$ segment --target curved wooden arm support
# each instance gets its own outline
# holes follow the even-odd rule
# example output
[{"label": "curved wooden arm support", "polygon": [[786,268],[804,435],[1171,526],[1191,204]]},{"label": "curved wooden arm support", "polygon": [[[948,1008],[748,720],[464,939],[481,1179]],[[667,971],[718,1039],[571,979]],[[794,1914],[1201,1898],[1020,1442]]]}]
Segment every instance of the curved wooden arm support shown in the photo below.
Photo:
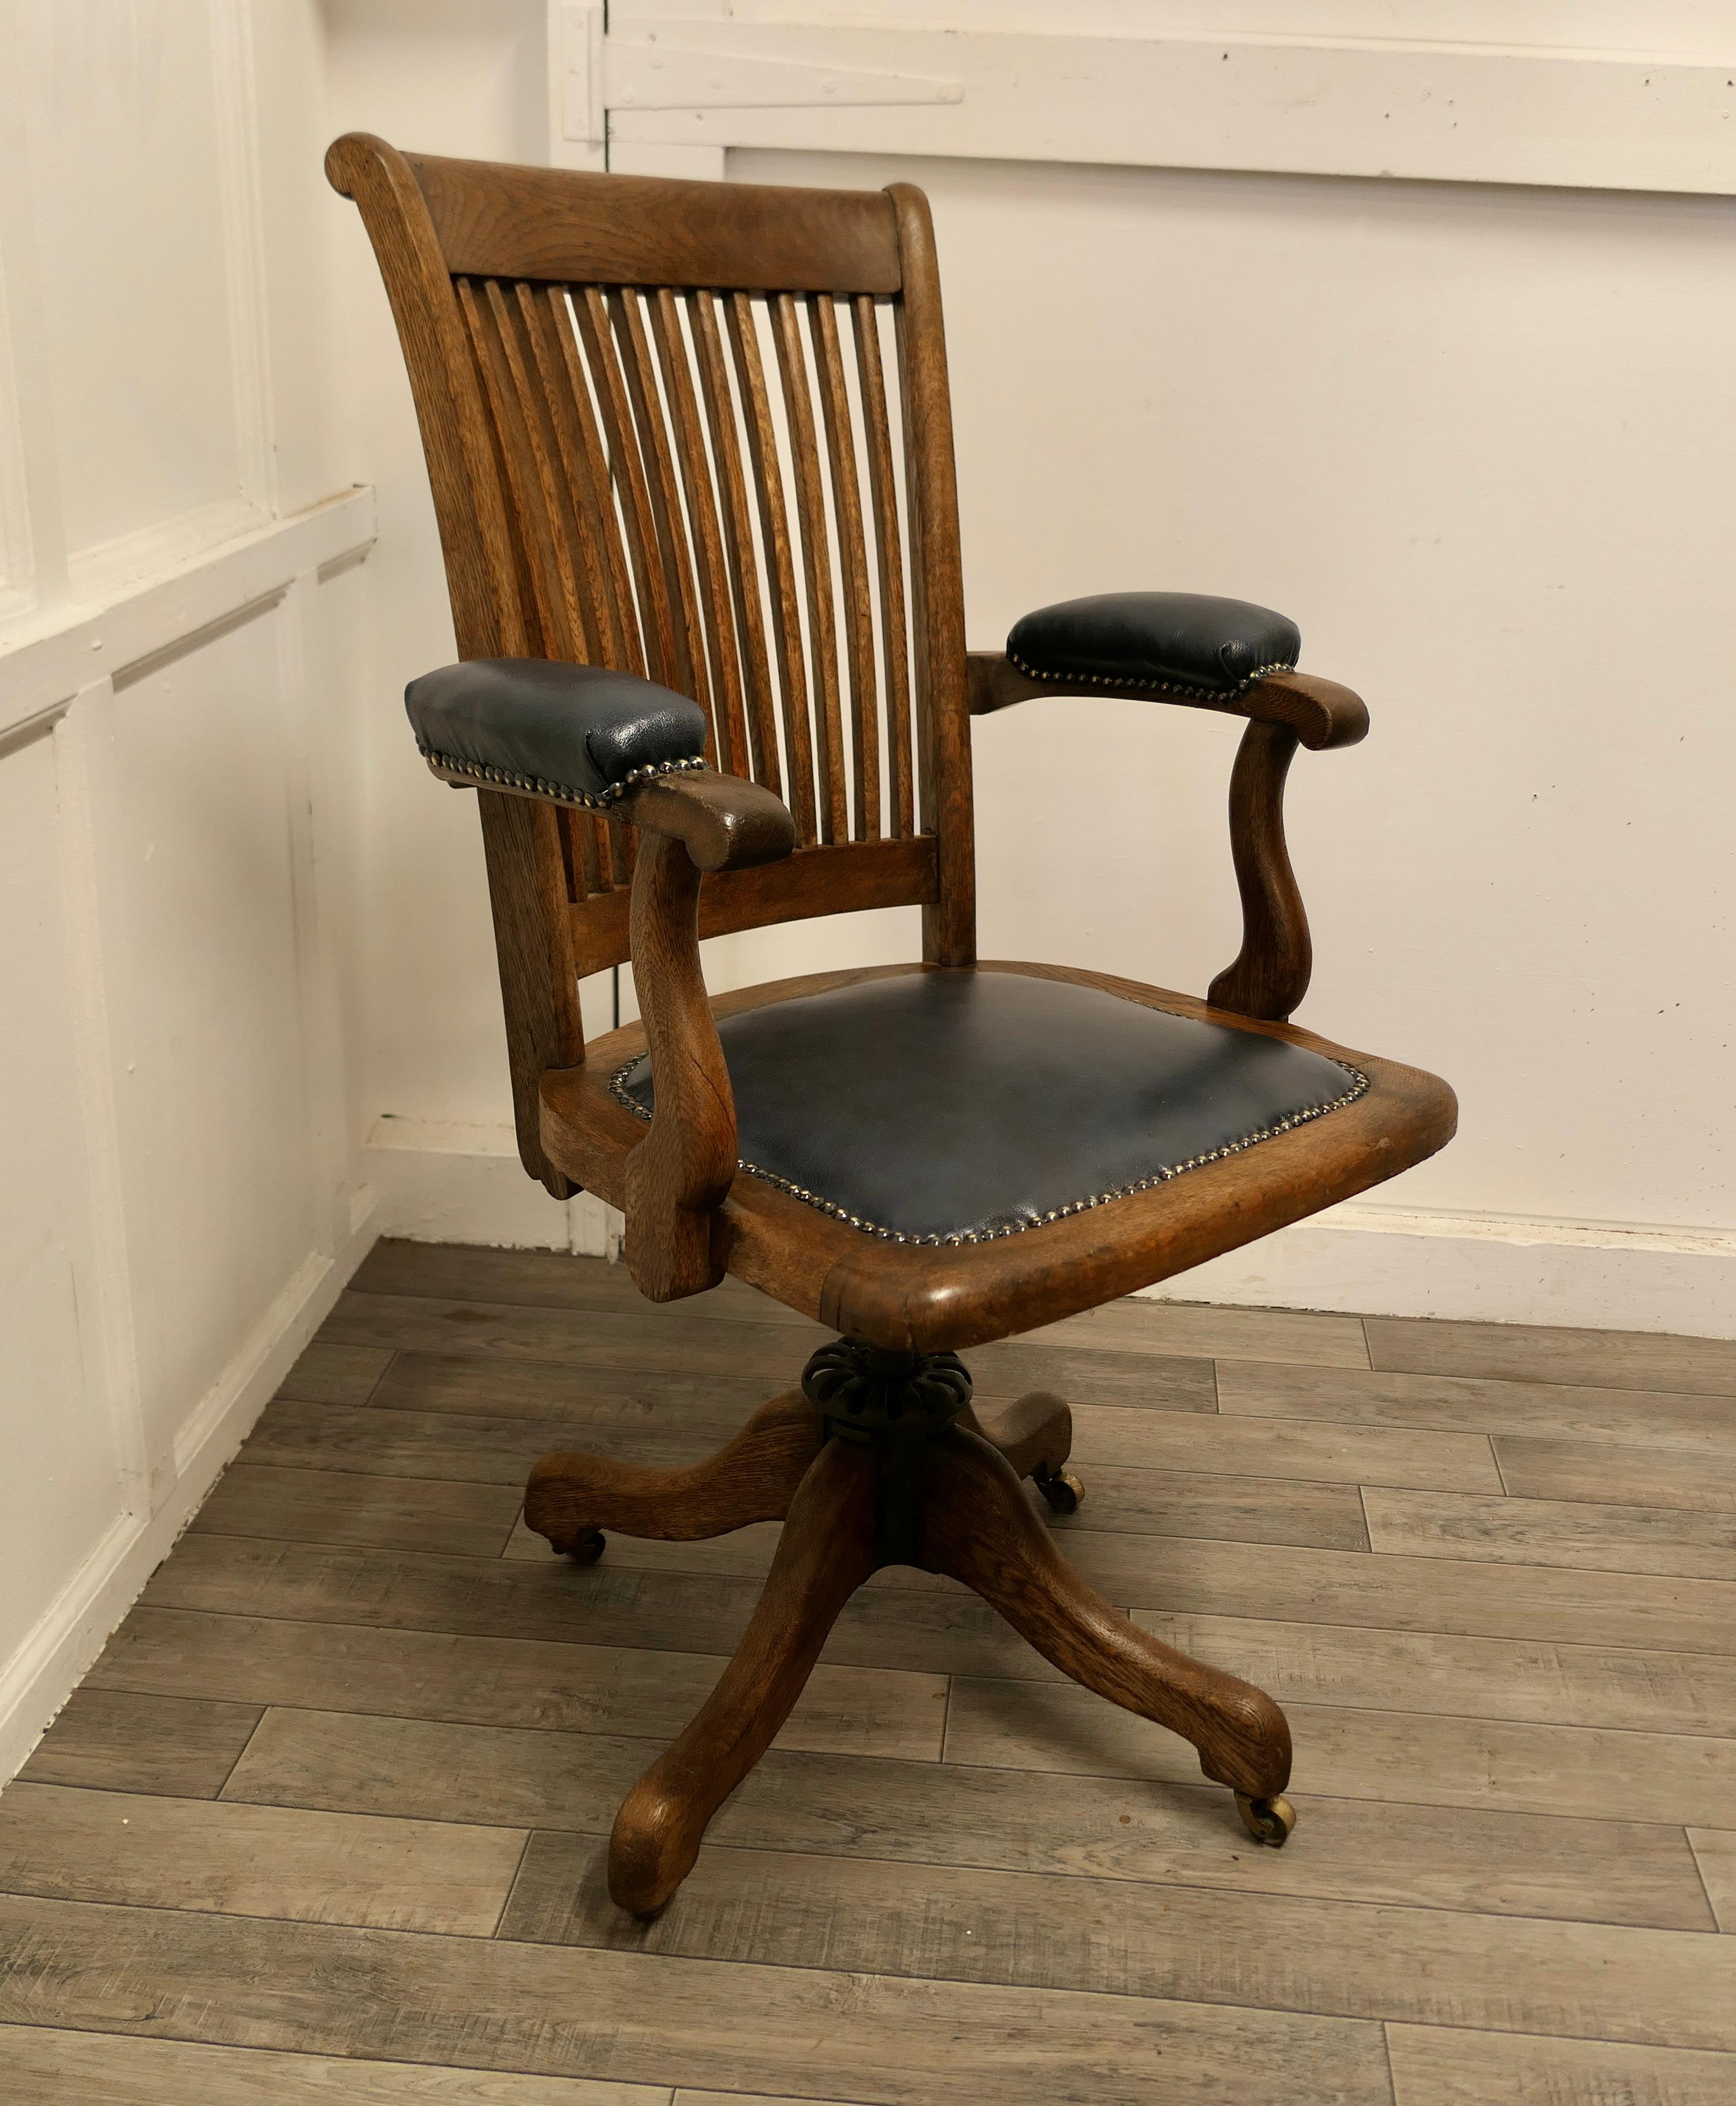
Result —
[{"label": "curved wooden arm support", "polygon": [[707,770],[656,778],[620,801],[621,815],[646,835],[635,858],[630,904],[630,950],[655,1087],[652,1129],[627,1158],[624,1254],[630,1276],[649,1299],[669,1302],[717,1285],[724,1269],[711,1251],[712,1221],[736,1173],[738,1150],[733,1093],[705,988],[698,952],[698,898],[702,873],[774,862],[792,851],[795,831],[790,813],[774,793],[753,782]]},{"label": "curved wooden arm support", "polygon": [[1087,696],[1101,700],[1105,693],[1208,710],[1292,728],[1303,745],[1314,751],[1356,744],[1366,734],[1369,719],[1366,704],[1349,689],[1316,676],[1292,672],[1272,674],[1237,693],[1220,698],[1194,696],[1162,688],[1130,684],[1111,690],[1060,680],[1037,679],[1018,671],[1002,653],[970,652],[968,658],[968,698],[971,715],[985,715],[1038,696]]},{"label": "curved wooden arm support", "polygon": [[1243,734],[1232,773],[1229,800],[1231,852],[1243,910],[1243,940],[1236,960],[1212,981],[1206,998],[1212,1006],[1252,1018],[1283,1022],[1305,996],[1312,970],[1312,945],[1305,910],[1289,857],[1283,826],[1283,788],[1299,737],[1289,726],[1253,721]]},{"label": "curved wooden arm support", "polygon": [[635,863],[630,905],[631,957],[654,1082],[655,1097],[651,1130],[627,1157],[624,1256],[630,1276],[647,1297],[661,1302],[698,1293],[717,1284],[724,1270],[711,1249],[711,1222],[735,1176],[738,1154],[733,1096],[703,983],[698,952],[698,909],[701,872],[679,839],[654,832],[641,843]]},{"label": "curved wooden arm support", "polygon": [[704,872],[741,869],[780,860],[792,853],[796,840],[793,818],[776,793],[752,781],[706,769],[657,777],[618,800],[614,815],[643,830],[680,841],[697,870]]}]

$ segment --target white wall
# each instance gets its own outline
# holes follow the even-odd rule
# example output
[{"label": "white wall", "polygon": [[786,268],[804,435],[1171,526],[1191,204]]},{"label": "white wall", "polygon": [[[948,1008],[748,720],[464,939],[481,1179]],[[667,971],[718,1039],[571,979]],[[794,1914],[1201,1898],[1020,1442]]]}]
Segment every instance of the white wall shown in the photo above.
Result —
[{"label": "white wall", "polygon": [[[355,212],[323,185],[324,143],[357,125],[420,149],[536,161],[550,151],[543,0],[9,0],[0,101],[0,1136],[12,1203],[0,1213],[1,1775],[64,1696],[377,1229],[599,1248],[600,1209],[554,1204],[517,1169],[478,835],[470,800],[433,786],[402,724],[401,686],[452,648],[421,450],[387,307]],[[1078,164],[882,149],[853,132],[858,153],[733,152],[727,173],[794,181],[922,181],[934,198],[948,287],[972,642],[992,646],[1025,607],[1074,592],[1150,583],[1245,594],[1298,616],[1309,665],[1362,688],[1375,714],[1366,747],[1298,761],[1291,826],[1321,961],[1304,1021],[1447,1074],[1466,1112],[1453,1149],[1370,1202],[1173,1284],[1182,1293],[1736,1333],[1729,861],[1717,821],[1735,753],[1720,613],[1736,540],[1730,205],[1708,197]],[[977,726],[985,950],[1097,964],[1197,989],[1235,948],[1235,911],[1220,816],[1233,731],[1182,711],[1074,701],[1028,705]],[[1065,12],[1069,30],[1417,34],[1417,10],[1351,0],[1276,11],[1101,0]],[[1447,12],[1456,34],[1716,48],[1723,11],[1536,5]],[[711,948],[716,987],[828,961],[914,955],[913,912],[732,938]],[[1038,0],[951,0],[949,20],[1001,30],[1041,20]],[[881,19],[932,29],[931,0],[875,0]]]},{"label": "white wall", "polygon": [[374,517],[371,495],[349,489],[325,437],[321,353],[303,297],[319,278],[317,234],[294,175],[321,144],[319,16],[285,0],[251,16],[240,0],[59,0],[7,9],[0,115],[0,1145],[7,1199],[0,1213],[0,1777],[9,1775],[186,1520],[374,1234],[368,1196],[354,1177],[361,1069],[346,1042],[347,840],[355,833],[353,634]]},{"label": "white wall", "polygon": [[[1357,686],[1371,701],[1374,736],[1351,753],[1301,757],[1291,777],[1291,840],[1317,930],[1317,976],[1301,1019],[1349,1043],[1436,1068],[1460,1091],[1464,1126],[1445,1154],[1366,1201],[1173,1284],[1183,1294],[1533,1320],[1736,1332],[1736,1165],[1731,1156],[1731,867],[1716,811],[1736,754],[1719,609],[1736,548],[1736,226],[1727,197],[934,157],[760,150],[729,153],[730,177],[871,186],[912,177],[932,196],[947,289],[971,642],[992,647],[1025,608],[1077,592],[1148,585],[1226,591],[1281,607],[1302,624],[1305,665]],[[1236,948],[1222,806],[1234,729],[1182,711],[1072,701],[1027,704],[976,727],[984,951],[1080,961],[1199,990]],[[474,822],[429,792],[384,699],[377,719],[375,834],[393,867],[374,894],[377,1104],[428,1232],[571,1241],[573,1230],[514,1174]],[[503,5],[434,38],[361,0],[347,0],[333,57],[343,116],[433,150],[538,157],[539,7]],[[1328,0],[1298,10],[1101,3],[1065,11],[1067,31],[1450,35],[1716,56],[1729,25],[1715,7],[1406,9]],[[347,239],[367,414],[367,469],[395,526],[393,580],[376,558],[392,686],[444,649],[433,537],[407,397],[359,231]],[[852,958],[913,956],[914,914],[759,932],[710,946],[714,987]],[[929,4],[766,2],[733,13],[939,26]],[[952,0],[945,20],[980,30],[1056,23],[1052,7]],[[716,165],[717,153],[643,144],[616,150],[617,166]],[[865,110],[850,129],[915,137],[928,115]],[[645,115],[637,134],[674,138],[690,120]],[[1602,141],[1585,140],[1574,181],[1593,185]],[[617,30],[657,7],[617,0]],[[497,1179],[469,1176],[491,1148]]]}]

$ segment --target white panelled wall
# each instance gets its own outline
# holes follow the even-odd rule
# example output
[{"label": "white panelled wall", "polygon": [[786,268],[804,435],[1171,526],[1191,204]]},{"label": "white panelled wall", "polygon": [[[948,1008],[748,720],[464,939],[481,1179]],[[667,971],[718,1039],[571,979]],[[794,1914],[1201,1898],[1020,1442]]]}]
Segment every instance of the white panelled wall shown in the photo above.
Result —
[{"label": "white panelled wall", "polygon": [[[1722,818],[1736,754],[1723,609],[1736,543],[1736,183],[1707,66],[1736,56],[1722,6],[1374,0],[612,0],[612,39],[679,15],[688,42],[855,22],[859,64],[935,78],[944,54],[959,99],[828,112],[612,112],[613,164],[805,184],[918,180],[933,197],[947,289],[972,644],[994,647],[1025,608],[1076,593],[1144,585],[1224,592],[1281,607],[1302,625],[1305,664],[1366,693],[1375,728],[1364,747],[1297,761],[1290,827],[1319,961],[1303,1022],[1447,1075],[1464,1102],[1460,1139],[1397,1185],[1166,1288],[1189,1296],[1736,1334],[1732,867]],[[358,219],[323,183],[324,144],[352,127],[434,152],[598,164],[575,123],[563,11],[529,0],[0,0],[0,1130],[9,1203],[0,1214],[0,1777],[12,1769],[187,1518],[375,1234],[603,1248],[602,1209],[551,1202],[516,1165],[482,864],[472,800],[432,784],[402,723],[401,686],[453,647],[422,455],[389,314]],[[983,948],[1201,988],[1236,945],[1222,807],[1234,728],[1179,709],[1070,700],[1022,705],[976,727]],[[731,938],[708,947],[712,986],[917,950],[913,911]],[[1221,101],[1152,100],[1162,38],[1225,38]],[[1546,152],[1516,153],[1500,47],[1528,47]],[[1323,101],[1259,103],[1319,65]],[[1067,34],[1069,88],[1050,95],[1048,30]],[[1465,119],[1415,111],[1450,83]]]}]

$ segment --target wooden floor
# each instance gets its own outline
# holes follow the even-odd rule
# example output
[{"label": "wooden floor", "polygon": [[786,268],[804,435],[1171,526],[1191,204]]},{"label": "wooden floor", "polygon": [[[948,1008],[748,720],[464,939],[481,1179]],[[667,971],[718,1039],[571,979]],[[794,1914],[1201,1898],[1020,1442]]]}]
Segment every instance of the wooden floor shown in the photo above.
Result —
[{"label": "wooden floor", "polygon": [[1182,1744],[1068,1686],[962,1590],[903,1570],[859,1593],[776,1748],[719,1817],[694,1875],[654,1925],[623,1920],[603,1892],[600,1857],[618,1798],[701,1700],[746,1620],[775,1530],[689,1547],[612,1540],[599,1566],[576,1571],[516,1525],[521,1480],[545,1449],[580,1445],[644,1460],[697,1458],[795,1373],[821,1333],[742,1288],[652,1311],[616,1268],[560,1256],[381,1246],[0,1808],[0,2096],[11,2106],[669,2106],[789,2099],[969,2105],[1730,2106],[1736,2099],[1736,1343],[1127,1302],[969,1357],[984,1396],[1055,1387],[1074,1400],[1085,1506],[1061,1530],[1080,1569],[1151,1630],[1264,1685],[1290,1712],[1299,1828],[1281,1853],[1254,1848]]}]

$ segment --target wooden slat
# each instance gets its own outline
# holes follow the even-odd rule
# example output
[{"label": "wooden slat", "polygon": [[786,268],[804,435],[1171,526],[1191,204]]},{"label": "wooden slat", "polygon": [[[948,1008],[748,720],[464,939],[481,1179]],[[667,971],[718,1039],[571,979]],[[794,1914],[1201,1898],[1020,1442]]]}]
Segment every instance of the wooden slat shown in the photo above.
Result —
[{"label": "wooden slat", "polygon": [[91,1790],[18,1782],[0,1800],[0,1892],[84,1902],[118,1903],[488,1937],[498,1922],[527,1838],[523,1830],[198,1799]]},{"label": "wooden slat", "polygon": [[543,570],[544,599],[554,618],[545,631],[559,641],[560,656],[578,662],[599,663],[604,648],[594,597],[574,568],[580,541],[570,482],[562,471],[558,441],[518,297],[528,289],[515,286],[511,299],[498,281],[490,279],[484,287],[495,340],[500,348],[512,392],[508,407],[516,447],[522,447],[530,470],[524,494],[532,509],[527,542]]},{"label": "wooden slat", "polygon": [[518,285],[516,291],[552,420],[553,431],[571,501],[575,536],[601,639],[599,662],[643,674],[644,662],[626,561],[605,457],[563,289]]},{"label": "wooden slat", "polygon": [[[908,1908],[913,1866],[1050,1874],[1052,1889],[1080,1874],[1130,1889],[1210,1888],[1223,1891],[1690,1930],[1718,1943],[1695,1862],[1680,1827],[1315,1797],[1302,1803],[1312,1832],[1309,1851],[1251,1849],[1219,1787],[1001,1771],[845,1755],[774,1752],[765,1758],[711,1825],[707,1846],[872,1859],[903,1866]],[[608,1832],[619,1789],[644,1743],[367,1715],[271,1711],[227,1790],[231,1796],[415,1819],[435,1804],[463,1822]]]},{"label": "wooden slat", "polygon": [[[14,2086],[9,2106],[671,2106],[668,2088],[596,2083],[583,2079],[463,2070],[428,2064],[289,2053],[29,2025],[0,2028],[0,2060]],[[737,2095],[728,2106],[753,2106]]]},{"label": "wooden slat", "polygon": [[639,293],[631,289],[611,289],[608,306],[637,435],[672,623],[681,678],[668,683],[692,696],[706,714],[708,725],[707,760],[717,764],[716,738],[704,630],[666,419],[657,383],[654,360]]},{"label": "wooden slat", "polygon": [[694,553],[720,767],[726,773],[751,776],[734,603],[724,565],[718,504],[707,455],[689,357],[675,295],[661,288],[648,300],[652,332],[673,425],[675,454],[685,500],[689,539]]},{"label": "wooden slat", "polygon": [[19,1774],[28,1781],[174,1796],[216,1798],[262,1715],[262,1707],[216,1699],[200,1692],[186,1696],[159,1696],[106,1690],[87,1684],[76,1690]]},{"label": "wooden slat", "polygon": [[1494,1498],[1370,1487],[1365,1494],[1371,1541],[1375,1550],[1484,1559],[1494,1562],[1722,1579],[1736,1578],[1736,1513],[1500,1497]]},{"label": "wooden slat", "polygon": [[626,383],[617,352],[607,301],[597,285],[572,287],[572,307],[596,397],[606,442],[610,479],[617,494],[634,578],[648,674],[665,685],[682,688],[682,663],[652,508],[652,500]]},{"label": "wooden slat", "polygon": [[846,841],[849,835],[831,554],[807,360],[796,301],[788,293],[778,293],[769,302],[773,334],[781,379],[804,567],[810,686],[816,702],[816,746],[820,838],[823,842]]},{"label": "wooden slat", "polygon": [[859,291],[886,298],[899,289],[899,258],[890,209],[882,194],[589,174],[412,155],[406,156],[428,205],[449,271],[555,280],[656,286],[707,284],[721,289]]},{"label": "wooden slat", "polygon": [[516,576],[527,656],[562,656],[565,639],[557,625],[557,611],[550,598],[544,552],[535,544],[541,522],[527,443],[516,424],[516,408],[504,352],[484,285],[461,278],[455,288],[490,414],[490,432],[501,477],[510,500],[508,528]]},{"label": "wooden slat", "polygon": [[812,737],[789,522],[774,427],[760,347],[758,323],[754,302],[738,292],[729,302],[729,321],[771,595],[772,635],[776,657],[789,786],[788,802],[796,822],[798,844],[809,846],[818,840]]},{"label": "wooden slat", "polygon": [[[939,1867],[925,1878],[921,1907],[911,1907],[908,1873],[894,1865],[711,1848],[657,1925],[632,1933],[635,1947],[671,1956],[704,1952],[726,1962],[801,1964],[818,1948],[834,1964],[864,1971],[1053,1987],[1077,1983],[1136,1995],[1155,1989],[1195,2003],[1329,2010],[1359,2017],[1392,2016],[1456,2027],[1526,2025],[1586,2036],[1587,2058],[1608,2051],[1613,2070],[1625,2067],[1621,2038],[1651,2038],[1657,2031],[1719,2049],[1736,2040],[1729,1999],[1736,1970],[1713,1938],[1693,1933],[1500,1919],[1442,1910],[1294,1900],[1073,1877],[1050,1883],[1012,1873]],[[599,1845],[582,1835],[536,1834],[508,1919],[515,1935],[581,1947],[615,1942],[595,1866]],[[1698,2095],[1590,2094],[1586,2106],[1698,2106]],[[1268,2104],[1225,2064],[1225,2099]],[[1321,2098],[1312,2087],[1272,2094],[1270,2106]],[[1526,2096],[1525,2106],[1554,2106],[1559,2095],[1545,2084]]]},{"label": "wooden slat", "polygon": [[[1336,2106],[1389,2106],[1380,2030],[1368,2023],[1097,1994],[900,1980],[807,1968],[720,1968],[707,1963],[485,1940],[0,1898],[0,2021],[18,2019],[361,2058],[403,2053],[451,2065],[819,2097],[843,2094],[881,2106],[927,2106],[968,2069],[975,2106],[1051,2106],[1056,2097],[1090,2098],[1096,2106],[1145,2106],[1160,2088],[1166,2106],[1220,2106],[1227,2064],[1250,2097],[1281,2097],[1298,2075]],[[294,1994],[300,1984],[349,1985],[349,1993]]]},{"label": "wooden slat", "polygon": [[[642,1768],[661,1743],[680,1732],[708,1695],[724,1663],[722,1656],[576,1642],[528,1640],[138,1609],[112,1642],[101,1668],[101,1689],[174,1696],[191,1687],[226,1692],[230,1702],[376,1714],[578,1735],[609,1734],[634,1741]],[[944,1678],[913,1670],[823,1665],[817,1669],[775,1745],[788,1751],[866,1755],[931,1765],[939,1757],[945,1706]],[[228,1796],[256,1797],[246,1772],[225,1773]],[[269,1764],[271,1736],[285,1730],[280,1718],[270,1727],[260,1762]]]},{"label": "wooden slat", "polygon": [[877,308],[872,299],[864,294],[852,304],[875,530],[883,668],[881,692],[891,774],[892,834],[904,839],[916,831],[911,733],[908,649],[901,535],[891,432],[880,343]]},{"label": "wooden slat", "polygon": [[702,389],[716,475],[722,498],[722,522],[730,592],[746,684],[747,726],[751,743],[742,769],[781,795],[782,773],[778,751],[775,712],[762,600],[742,455],[741,437],[718,325],[715,298],[709,290],[701,290],[684,296],[689,325],[698,360]]},{"label": "wooden slat", "polygon": [[837,538],[850,685],[854,816],[852,838],[871,840],[881,836],[880,742],[875,679],[872,621],[855,431],[839,338],[836,302],[830,296],[814,295],[807,302],[814,338]]}]

